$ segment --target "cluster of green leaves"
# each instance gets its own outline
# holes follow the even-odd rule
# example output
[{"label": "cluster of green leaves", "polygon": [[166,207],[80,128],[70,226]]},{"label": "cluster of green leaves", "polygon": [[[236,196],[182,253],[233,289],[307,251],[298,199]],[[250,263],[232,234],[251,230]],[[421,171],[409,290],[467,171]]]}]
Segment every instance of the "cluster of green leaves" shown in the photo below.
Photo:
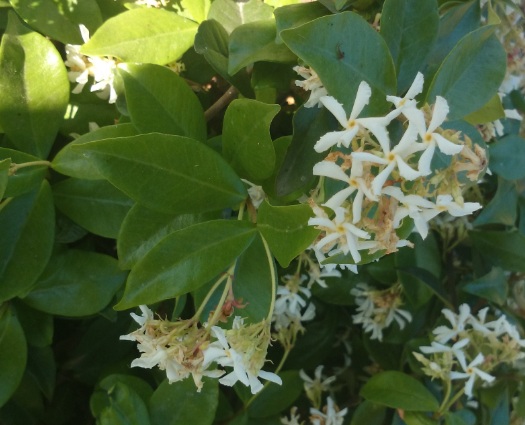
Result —
[{"label": "cluster of green leaves", "polygon": [[[322,135],[338,126],[326,109],[300,107],[305,95],[294,87],[292,66],[301,61],[315,69],[330,94],[350,109],[360,81],[368,81],[374,93],[365,115],[387,113],[386,95],[403,95],[418,71],[424,72],[426,85],[420,101],[432,103],[437,95],[447,98],[456,127],[475,134],[474,125],[503,117],[503,107],[496,92],[505,74],[505,52],[494,35],[495,24],[482,25],[478,1],[449,4],[440,11],[436,0],[324,1],[309,3],[287,0],[237,2],[233,0],[184,0],[164,9],[137,7],[130,2],[97,0],[68,1],[14,0],[0,2],[0,131],[0,407],[0,422],[12,425],[90,423],[91,414],[99,424],[279,424],[279,415],[294,403],[304,404],[297,370],[338,362],[341,356],[332,349],[340,331],[349,328],[350,289],[361,280],[379,286],[401,282],[415,320],[406,330],[389,332],[383,345],[355,331],[352,340],[358,361],[344,379],[348,380],[341,404],[360,405],[349,415],[347,423],[404,423],[386,407],[404,410],[406,425],[437,423],[425,414],[438,410],[438,399],[420,382],[406,373],[412,347],[438,315],[440,306],[478,299],[504,308],[507,300],[507,271],[525,272],[524,141],[513,128],[490,147],[492,176],[482,188],[485,199],[492,199],[455,250],[442,233],[416,242],[417,250],[406,249],[363,267],[359,275],[330,280],[328,289],[315,289],[318,318],[308,326],[285,364],[282,387],[271,386],[253,401],[241,388],[229,393],[210,380],[198,395],[189,380],[169,385],[161,372],[130,371],[127,366],[137,354],[135,347],[118,340],[131,326],[127,309],[143,304],[156,304],[158,313],[175,317],[191,313],[217,276],[235,263],[234,294],[248,303],[240,314],[252,321],[265,319],[271,304],[271,269],[264,250],[263,237],[283,273],[319,234],[307,225],[311,208],[295,200],[316,186],[311,167],[323,158],[312,147]],[[82,94],[73,94],[63,60],[64,44],[83,44],[78,24],[87,26],[92,38],[80,48],[84,55],[109,56],[119,61],[115,83],[119,98],[114,106],[89,93],[89,82]],[[511,376],[497,388],[483,391],[482,423],[504,423],[517,384]],[[243,219],[235,214],[249,198],[245,180],[262,187],[268,197],[255,212],[250,203]],[[386,371],[373,377],[362,389],[357,380],[371,359]],[[447,424],[474,424],[477,418],[470,412],[446,415]],[[241,95],[217,113],[216,107],[232,91]],[[179,76],[166,66],[180,59],[186,67]],[[379,32],[368,23],[376,12],[383,12]],[[525,100],[514,92],[512,106],[524,111]],[[466,270],[451,267],[459,256]],[[271,355],[277,363],[282,352],[275,348]],[[100,128],[88,133],[88,123],[95,122]]]}]

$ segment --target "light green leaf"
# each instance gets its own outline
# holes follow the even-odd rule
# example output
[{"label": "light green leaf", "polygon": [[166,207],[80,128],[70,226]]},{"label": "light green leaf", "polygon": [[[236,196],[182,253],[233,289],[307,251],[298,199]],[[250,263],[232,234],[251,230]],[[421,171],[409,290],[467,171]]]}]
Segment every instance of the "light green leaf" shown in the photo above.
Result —
[{"label": "light green leaf", "polygon": [[149,407],[152,425],[178,425],[182,424],[203,425],[211,425],[215,416],[215,412],[217,408],[219,395],[218,386],[218,381],[214,379],[203,378],[204,385],[201,391],[197,393],[193,379],[187,379],[170,384],[165,379],[154,393],[150,400]]},{"label": "light green leaf", "polygon": [[0,125],[14,146],[20,150],[45,159],[49,153],[63,119],[69,97],[69,82],[63,60],[52,43],[42,35],[31,31],[11,11],[8,25],[0,46],[0,112]]},{"label": "light green leaf", "polygon": [[359,394],[366,399],[375,403],[398,409],[409,411],[429,411],[433,412],[437,411],[439,407],[439,403],[426,387],[420,382],[408,375],[401,372],[392,371],[376,373],[362,388]]},{"label": "light green leaf", "polygon": [[276,25],[274,19],[260,21],[244,24],[236,28],[230,35],[229,50],[230,54],[229,59],[228,72],[231,76],[246,66],[259,61],[291,63],[296,60],[296,56],[290,51],[286,45],[280,44],[276,44]]},{"label": "light green leaf", "polygon": [[259,206],[257,227],[260,232],[268,243],[270,250],[282,267],[287,267],[293,259],[311,245],[319,233],[314,227],[308,226],[308,220],[314,215],[309,205],[272,206],[266,201]]},{"label": "light green leaf", "polygon": [[506,180],[517,180],[525,178],[525,140],[517,135],[509,135],[490,145],[490,169]]},{"label": "light green leaf", "polygon": [[133,201],[105,180],[93,180],[65,179],[52,186],[55,203],[58,209],[75,222],[96,235],[116,239],[125,216],[133,205]]},{"label": "light green leaf", "polygon": [[486,260],[491,264],[502,267],[504,269],[520,272],[525,272],[525,236],[516,231],[507,232],[503,231],[471,231],[469,234],[473,246],[482,256]]},{"label": "light green leaf", "polygon": [[383,39],[361,16],[351,12],[345,12],[334,15],[326,16],[292,29],[282,31],[280,35],[289,48],[316,71],[328,92],[343,104],[347,112],[351,111],[359,84],[364,80],[372,87],[372,95],[370,103],[364,110],[361,116],[380,114],[389,110],[390,106],[386,101],[386,95],[396,94],[396,78],[394,64],[386,43]]},{"label": "light green leaf", "polygon": [[206,141],[206,126],[203,109],[194,92],[184,80],[171,70],[162,66],[151,64],[124,64],[119,70],[125,85],[127,106],[133,125],[142,133],[156,132],[184,136],[201,141]]},{"label": "light green leaf", "polygon": [[110,139],[78,145],[74,148],[80,149],[95,163],[100,172],[114,185],[136,201],[147,207],[163,212],[176,214],[211,211],[227,207],[232,207],[244,200],[247,194],[244,185],[231,168],[217,153],[198,141],[180,136],[153,133],[138,136]]},{"label": "light green leaf", "polygon": [[500,98],[498,94],[495,94],[486,104],[476,111],[464,117],[464,120],[473,125],[483,124],[497,120],[505,117],[504,109]]},{"label": "light green leaf", "polygon": [[405,412],[403,419],[407,425],[438,425],[441,423],[426,414],[419,412]]},{"label": "light green leaf", "polygon": [[276,42],[282,43],[280,32],[283,30],[293,28],[305,24],[318,18],[330,14],[324,6],[317,2],[312,2],[308,3],[291,4],[287,6],[277,8],[274,12],[276,23],[277,35]]},{"label": "light green leaf", "polygon": [[248,99],[240,99],[232,101],[225,113],[222,139],[223,153],[224,157],[239,175],[253,182],[258,182],[270,176],[274,170],[275,162],[275,152],[270,133],[270,123],[281,108],[277,105],[270,105]]},{"label": "light green leaf", "polygon": [[488,300],[499,305],[504,306],[507,300],[508,287],[507,278],[503,270],[498,267],[494,267],[489,273],[479,278],[469,282],[461,286],[461,290],[464,292],[469,293]]},{"label": "light green leaf", "polygon": [[483,27],[465,36],[459,42],[445,59],[432,80],[426,99],[427,103],[433,103],[438,95],[446,99],[450,108],[448,120],[460,119],[476,111],[485,105],[496,94],[505,75],[506,65],[506,54],[501,44],[493,34],[495,28],[489,27]]},{"label": "light green leaf", "polygon": [[54,170],[62,174],[80,179],[95,180],[104,179],[94,164],[85,157],[81,150],[75,149],[75,146],[85,143],[93,141],[138,135],[139,133],[131,123],[120,124],[103,127],[83,135],[73,141],[60,150],[53,160],[51,165]]},{"label": "light green leaf", "polygon": [[119,270],[117,262],[114,258],[94,252],[70,249],[53,256],[45,270],[24,300],[26,304],[36,309],[50,314],[77,317],[95,314],[107,306],[125,279],[126,273]]},{"label": "light green leaf", "polygon": [[102,23],[102,18],[99,6],[95,0],[67,1],[69,0],[38,0],[34,1],[20,0],[11,0],[11,4],[17,13],[27,24],[51,38],[59,41],[63,43],[78,44],[83,43],[79,28],[79,24],[85,25],[92,34]]},{"label": "light green leaf", "polygon": [[208,15],[208,19],[215,20],[220,23],[229,34],[237,27],[244,24],[257,21],[265,20],[273,18],[273,8],[259,0],[250,0],[246,2],[239,2],[232,0],[214,0],[212,4]]},{"label": "light green leaf", "polygon": [[233,220],[216,220],[194,225],[169,234],[145,255],[135,266],[130,273],[122,300],[114,307],[120,310],[143,304],[151,304],[162,300],[176,297],[194,290],[203,285],[231,265],[240,254],[249,246],[256,234],[256,228],[250,223]]},{"label": "light green leaf", "polygon": [[425,62],[426,57],[432,49],[438,34],[439,18],[436,0],[388,0],[384,2],[381,18],[381,34],[384,38],[388,46],[394,62],[397,75],[398,94],[404,93],[410,86],[417,73]]},{"label": "light green leaf", "polygon": [[191,19],[199,23],[203,21],[207,18],[211,4],[211,0],[182,0],[181,3],[185,13],[189,14]]},{"label": "light green leaf", "polygon": [[5,404],[17,388],[22,378],[26,366],[27,352],[26,340],[21,326],[14,312],[9,308],[6,303],[0,309],[0,362],[1,366],[0,371],[0,407]]},{"label": "light green leaf", "polygon": [[140,62],[164,65],[179,59],[185,51],[193,45],[194,37],[198,27],[196,23],[167,10],[148,8],[137,8],[120,14],[107,20],[93,35],[89,41],[81,47],[81,52],[86,55],[97,56],[113,56],[125,62]]},{"label": "light green leaf", "polygon": [[45,267],[51,255],[54,238],[54,207],[50,187],[45,179],[39,187],[26,194],[13,199],[0,211],[0,300],[7,300],[16,296],[23,295],[34,283]]},{"label": "light green leaf", "polygon": [[[4,195],[6,197],[16,197],[25,193],[41,185],[41,183],[46,175],[49,167],[45,164],[40,164],[38,165],[30,166],[19,169],[15,174],[8,176],[7,186]],[[11,159],[11,163],[17,164],[21,164],[29,162],[39,161],[40,159],[32,155],[26,154],[26,153],[6,148],[0,148],[0,159],[9,158]]]}]

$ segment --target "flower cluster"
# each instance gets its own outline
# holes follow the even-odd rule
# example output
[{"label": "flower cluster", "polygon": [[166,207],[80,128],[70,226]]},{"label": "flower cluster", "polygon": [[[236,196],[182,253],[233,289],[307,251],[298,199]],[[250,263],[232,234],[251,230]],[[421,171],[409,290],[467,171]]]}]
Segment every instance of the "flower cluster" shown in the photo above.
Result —
[{"label": "flower cluster", "polygon": [[[313,174],[340,184],[340,188],[322,203],[323,209],[312,199],[311,204],[315,216],[308,223],[322,231],[314,246],[315,250],[321,254],[321,258],[338,256],[336,261],[359,264],[363,259],[361,252],[365,251],[369,255],[390,253],[411,243],[398,234],[406,217],[413,221],[416,230],[424,239],[428,233],[428,222],[444,211],[456,217],[468,215],[482,207],[479,203],[465,202],[462,195],[463,187],[470,182],[476,182],[487,165],[485,151],[459,132],[441,128],[449,111],[448,102],[438,95],[434,107],[425,106],[418,109],[415,98],[423,89],[423,76],[419,73],[404,98],[387,95],[387,100],[394,105],[394,109],[385,116],[360,118],[361,113],[370,100],[372,92],[370,87],[364,80],[359,86],[353,107],[348,117],[340,102],[330,96],[320,96],[320,101],[336,118],[344,129],[327,133],[319,139],[314,148],[318,153],[332,150],[325,159],[314,166]],[[396,119],[404,130],[398,141],[393,147],[387,127]],[[439,151],[446,166],[438,167],[433,164],[433,159]]]},{"label": "flower cluster", "polygon": [[[94,81],[90,89],[91,92],[96,92],[97,96],[103,99],[109,99],[109,103],[115,103],[117,98],[117,94],[114,87],[114,81],[117,63],[114,59],[105,57],[91,56],[86,56],[80,53],[81,45],[76,45],[66,44],[65,48],[66,52],[66,56],[65,65],[69,68],[68,75],[69,80],[77,84],[72,91],[75,95],[81,93],[84,87],[88,83],[90,76]],[[85,43],[89,40],[89,31],[84,25],[80,25],[80,29],[82,37]]]},{"label": "flower cluster", "polygon": [[[139,329],[127,335],[121,336],[123,340],[137,341],[141,356],[131,362],[132,367],[152,368],[158,366],[161,370],[165,370],[170,384],[192,376],[199,392],[203,385],[202,377],[220,378],[219,382],[230,387],[239,381],[250,388],[254,395],[264,387],[259,378],[282,384],[281,379],[275,374],[261,370],[266,360],[266,354],[270,339],[269,325],[265,321],[247,326],[241,317],[234,317],[232,328],[227,330],[214,326],[210,328],[198,326],[196,321],[190,320],[173,322],[154,318],[151,310],[145,306],[140,306],[142,316],[131,314],[134,320],[140,325]],[[227,368],[234,368],[231,372],[225,375],[225,370],[211,367],[215,364]]]},{"label": "flower cluster", "polygon": [[389,288],[384,290],[378,290],[363,283],[359,283],[351,290],[351,294],[356,297],[357,310],[357,314],[353,315],[353,324],[360,324],[363,328],[365,333],[371,333],[370,338],[382,341],[383,335],[383,330],[390,326],[395,321],[400,329],[404,329],[406,323],[410,323],[412,319],[411,313],[398,307],[402,305],[401,293],[402,289],[401,285],[396,284]]},{"label": "flower cluster", "polygon": [[310,96],[307,102],[303,105],[308,108],[316,106],[321,107],[320,98],[327,95],[327,91],[324,87],[322,82],[317,74],[313,69],[301,66],[297,66],[293,68],[304,80],[296,80],[295,82],[296,86],[300,87],[306,91],[311,91]]},{"label": "flower cluster", "polygon": [[458,315],[447,308],[441,311],[451,326],[439,326],[433,330],[433,339],[430,346],[420,346],[420,351],[429,357],[416,352],[412,353],[423,365],[422,370],[427,376],[449,382],[453,380],[465,380],[464,392],[470,399],[473,395],[473,389],[477,379],[491,384],[496,378],[490,374],[499,365],[505,363],[512,364],[525,356],[521,349],[525,346],[525,340],[521,339],[517,328],[509,322],[505,315],[500,315],[496,320],[487,321],[489,307],[484,308],[474,316],[467,304],[461,304]]}]

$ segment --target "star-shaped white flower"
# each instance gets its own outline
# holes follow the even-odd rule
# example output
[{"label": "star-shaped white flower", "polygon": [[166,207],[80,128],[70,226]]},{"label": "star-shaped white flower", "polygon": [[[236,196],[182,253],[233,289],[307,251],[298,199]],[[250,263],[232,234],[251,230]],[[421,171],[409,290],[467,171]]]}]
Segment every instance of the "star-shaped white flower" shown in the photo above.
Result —
[{"label": "star-shaped white flower", "polygon": [[412,84],[406,93],[404,97],[390,96],[390,95],[386,97],[387,101],[393,103],[396,109],[389,114],[394,118],[400,114],[410,109],[416,109],[417,102],[415,101],[415,97],[422,92],[424,84],[424,78],[422,73],[418,72]]},{"label": "star-shaped white flower", "polygon": [[442,312],[452,326],[451,328],[444,326],[439,326],[435,329],[433,331],[436,340],[441,343],[445,343],[452,339],[454,339],[460,335],[465,329],[465,326],[470,322],[471,316],[470,312],[470,308],[468,304],[462,304],[459,308],[459,315],[455,314],[455,313],[448,309],[443,309]]},{"label": "star-shaped white flower", "polygon": [[481,365],[484,361],[484,357],[482,353],[479,353],[474,360],[472,360],[467,366],[465,359],[458,358],[458,362],[459,361],[464,372],[451,372],[450,377],[452,380],[457,379],[467,379],[467,382],[465,384],[465,394],[470,398],[473,394],[473,387],[477,376],[484,381],[489,383],[494,381],[495,377],[480,369],[477,366]]},{"label": "star-shaped white flower", "polygon": [[441,353],[451,353],[461,364],[465,364],[466,359],[465,354],[463,350],[470,342],[469,338],[465,338],[458,341],[451,346],[445,345],[435,341],[432,341],[430,346],[423,346],[419,347],[420,351],[426,354]]}]

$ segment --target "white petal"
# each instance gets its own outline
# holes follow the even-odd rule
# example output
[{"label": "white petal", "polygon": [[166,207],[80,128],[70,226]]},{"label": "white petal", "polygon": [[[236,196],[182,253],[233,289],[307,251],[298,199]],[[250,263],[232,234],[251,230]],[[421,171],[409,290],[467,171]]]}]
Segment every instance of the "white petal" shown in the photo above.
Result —
[{"label": "white petal", "polygon": [[400,175],[407,180],[413,180],[421,176],[420,172],[413,169],[409,166],[398,156],[396,156],[396,160]]},{"label": "white petal", "polygon": [[372,193],[375,195],[379,196],[384,185],[389,176],[390,176],[391,172],[394,168],[396,163],[392,162],[383,170],[375,177],[372,183]]},{"label": "white petal", "polygon": [[325,203],[323,205],[333,210],[337,209],[336,208],[341,206],[346,200],[356,189],[356,188],[350,186],[340,191],[335,194]]},{"label": "white petal", "polygon": [[350,119],[354,119],[360,114],[363,109],[369,102],[372,92],[370,86],[364,81],[362,81],[359,86],[357,91],[356,96],[352,110],[350,115]]},{"label": "white petal", "polygon": [[362,205],[364,196],[364,192],[362,191],[358,191],[354,199],[352,206],[352,210],[353,216],[352,223],[354,224],[360,221],[361,217],[362,209]]},{"label": "white petal", "polygon": [[419,94],[422,92],[424,84],[424,77],[422,73],[418,72],[411,86],[407,92],[405,96],[406,99],[413,99]]},{"label": "white petal", "polygon": [[449,112],[449,107],[447,102],[444,98],[440,96],[436,96],[436,99],[434,107],[431,121],[427,130],[428,132],[433,133],[435,129],[439,127],[444,121]]},{"label": "white petal", "polygon": [[410,151],[411,153],[417,151],[417,149],[413,147],[417,139],[418,133],[415,124],[410,123],[404,134],[399,142],[392,151],[394,153],[404,157]]},{"label": "white petal", "polygon": [[335,163],[330,161],[322,161],[314,165],[313,170],[313,174],[315,175],[328,177],[333,179],[342,181],[346,182],[349,180],[349,176]]},{"label": "white petal", "polygon": [[435,133],[433,135],[434,140],[436,141],[440,151],[448,155],[453,155],[458,153],[463,149],[463,145],[456,144],[451,142],[442,136],[442,135]]},{"label": "white petal", "polygon": [[318,140],[314,146],[314,150],[317,152],[323,152],[329,149],[333,146],[340,143],[343,135],[344,131],[335,131],[333,132],[329,132],[324,135]]},{"label": "white petal", "polygon": [[434,154],[435,148],[435,144],[431,143],[423,153],[420,158],[418,162],[418,168],[419,172],[422,176],[426,176],[430,174],[431,174],[431,162]]},{"label": "white petal", "polygon": [[385,159],[373,154],[366,152],[354,152],[350,155],[354,158],[362,162],[371,162],[373,163],[387,165],[388,161]]},{"label": "white petal", "polygon": [[237,374],[236,376],[235,372],[232,372],[228,374],[220,379],[219,380],[220,383],[227,386],[233,386],[236,382],[237,384],[238,379]]},{"label": "white petal", "polygon": [[339,103],[334,97],[330,96],[324,96],[320,98],[320,102],[333,114],[342,127],[346,128],[348,123],[347,116],[342,104]]},{"label": "white petal", "polygon": [[358,120],[359,124],[369,130],[376,138],[380,144],[382,148],[382,150],[386,153],[390,152],[390,141],[387,129],[386,128],[389,122],[385,120],[385,117],[381,117],[377,118],[373,117],[371,118],[363,118]]},{"label": "white petal", "polygon": [[258,377],[270,381],[279,385],[282,385],[282,380],[278,375],[274,373],[261,370],[258,374]]},{"label": "white petal", "polygon": [[415,108],[411,108],[403,112],[408,119],[411,124],[415,125],[418,132],[421,137],[425,135],[427,131],[425,122],[425,118],[423,112]]}]

